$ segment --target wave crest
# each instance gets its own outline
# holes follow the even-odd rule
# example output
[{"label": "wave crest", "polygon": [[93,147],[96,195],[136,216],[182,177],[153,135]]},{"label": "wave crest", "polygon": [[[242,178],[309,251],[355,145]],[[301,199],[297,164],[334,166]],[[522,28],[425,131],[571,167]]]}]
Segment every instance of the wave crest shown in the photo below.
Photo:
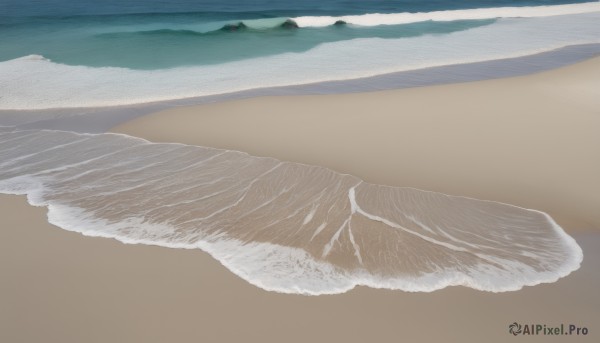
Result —
[{"label": "wave crest", "polygon": [[340,22],[362,26],[395,25],[405,24],[426,21],[441,21],[474,20],[502,18],[528,18],[587,13],[596,12],[600,11],[600,2],[591,2],[589,3],[545,6],[484,8],[461,10],[452,10],[416,13],[396,13],[382,14],[378,13],[370,14],[346,16],[306,16],[291,18],[300,27],[323,27],[333,25]]},{"label": "wave crest", "polygon": [[395,39],[364,38],[322,44],[302,53],[286,53],[217,64],[153,70],[134,70],[125,68],[73,66],[49,62],[38,57],[0,62],[0,109],[8,110],[113,106],[223,94],[260,88],[305,84],[328,81],[356,79],[389,73],[462,63],[468,63],[523,56],[549,51],[570,45],[600,43],[600,13],[585,14],[520,20],[512,19],[448,34]]},{"label": "wave crest", "polygon": [[350,25],[369,27],[384,25],[400,25],[428,21],[436,21],[441,22],[471,20],[481,20],[503,18],[528,18],[600,12],[600,2],[591,2],[591,3],[545,6],[486,8],[410,13],[412,12],[396,13],[373,13],[360,15],[338,16],[316,16],[284,17],[240,20],[228,22],[213,30],[201,31],[184,29],[180,30],[164,29],[137,32],[147,34],[178,33],[202,35],[223,31],[227,32],[260,31],[283,29],[310,28]]}]

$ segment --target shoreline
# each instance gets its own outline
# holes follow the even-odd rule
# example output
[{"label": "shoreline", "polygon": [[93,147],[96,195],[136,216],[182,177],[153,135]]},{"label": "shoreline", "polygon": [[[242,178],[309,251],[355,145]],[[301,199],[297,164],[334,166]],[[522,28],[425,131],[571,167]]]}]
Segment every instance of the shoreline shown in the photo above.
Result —
[{"label": "shoreline", "polygon": [[62,108],[39,110],[0,110],[0,126],[15,126],[21,129],[49,129],[64,130],[84,133],[101,133],[130,120],[174,107],[189,106],[225,102],[267,96],[316,95],[374,92],[386,90],[418,88],[449,84],[473,82],[512,77],[524,76],[576,64],[600,55],[600,44],[591,44],[571,45],[543,52],[523,56],[468,63],[451,64],[442,66],[389,73],[370,77],[296,85],[261,88],[222,94],[119,106],[80,108]]},{"label": "shoreline", "polygon": [[186,107],[177,107],[138,118],[116,127],[113,131],[147,139],[156,142],[173,142],[240,151],[256,156],[269,156],[285,161],[324,166],[341,173],[354,175],[369,183],[414,188],[479,199],[501,202],[548,213],[568,232],[600,230],[600,219],[593,210],[600,202],[600,195],[594,191],[594,175],[600,174],[600,164],[593,160],[595,146],[600,146],[600,141],[592,130],[600,124],[597,113],[600,84],[600,57],[576,64],[527,76],[425,87],[353,94],[286,96],[262,97]]},{"label": "shoreline", "polygon": [[[124,244],[112,239],[90,237],[56,228],[46,221],[46,208],[31,207],[22,196],[0,195],[0,207],[4,228],[0,233],[0,272],[4,280],[0,285],[0,301],[4,304],[0,314],[0,340],[8,341],[104,342],[118,340],[151,342],[205,340],[231,341],[235,340],[304,342],[316,339],[340,340],[348,342],[361,342],[369,339],[392,340],[399,337],[416,341],[474,341],[504,342],[509,339],[508,326],[515,321],[523,324],[574,325],[589,328],[589,333],[584,339],[594,340],[597,335],[599,305],[595,295],[600,284],[600,271],[593,266],[600,258],[600,233],[575,233],[574,237],[584,250],[585,258],[580,269],[554,283],[525,287],[519,291],[499,293],[482,292],[464,287],[452,287],[429,293],[415,293],[358,287],[344,294],[313,297],[266,292],[240,279],[207,254],[196,250],[172,249],[154,246]],[[545,342],[548,336],[527,336],[528,341]]]},{"label": "shoreline", "polygon": [[[47,209],[30,206],[24,197],[0,194],[0,213],[4,219],[0,237],[0,304],[0,341],[102,342],[119,340],[153,342],[197,340],[229,341],[240,340],[305,342],[314,339],[353,342],[402,339],[422,341],[506,342],[509,324],[574,325],[590,329],[585,339],[596,340],[600,309],[596,294],[600,283],[600,270],[594,267],[600,259],[600,233],[594,213],[599,203],[593,182],[600,168],[591,157],[600,143],[594,129],[600,124],[598,86],[600,57],[577,64],[532,75],[511,78],[357,94],[262,97],[173,109],[138,118],[113,130],[155,141],[177,142],[246,151],[251,154],[326,166],[338,171],[346,171],[372,182],[402,185],[460,195],[481,192],[476,198],[495,200],[511,194],[516,201],[502,201],[549,212],[585,252],[581,268],[555,282],[525,287],[518,291],[493,293],[455,286],[428,293],[412,293],[359,286],[343,294],[312,297],[268,292],[245,282],[203,251],[124,244],[113,239],[86,236],[57,228],[47,222]],[[548,336],[526,336],[527,341],[546,342]],[[505,163],[519,168],[498,168]]]},{"label": "shoreline", "polygon": [[342,3],[319,8],[309,4],[206,4],[158,2],[35,6],[15,4],[7,15],[5,60],[0,61],[0,317],[0,342],[104,343],[109,342],[423,342],[600,341],[600,154],[600,0],[585,3],[495,7],[491,4],[362,4],[355,8]]}]

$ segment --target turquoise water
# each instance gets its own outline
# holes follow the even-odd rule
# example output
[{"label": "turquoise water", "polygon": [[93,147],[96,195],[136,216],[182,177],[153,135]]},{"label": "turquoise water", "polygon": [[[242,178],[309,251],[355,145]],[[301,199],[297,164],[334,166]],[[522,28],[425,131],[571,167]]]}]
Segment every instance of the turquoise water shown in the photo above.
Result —
[{"label": "turquoise water", "polygon": [[258,17],[268,16],[331,15],[377,13],[414,12],[428,12],[442,10],[476,8],[484,8],[514,6],[534,6],[563,4],[583,2],[570,0],[433,0],[429,1],[417,0],[307,0],[300,1],[286,0],[120,0],[4,0],[0,4],[0,8],[6,16],[17,18],[34,17],[54,17],[110,15],[149,14],[172,14],[193,13],[198,16],[208,18],[240,18],[244,15]]},{"label": "turquoise water", "polygon": [[600,43],[600,2],[565,4],[563,0],[526,1],[500,0],[444,1],[358,1],[338,0],[293,2],[288,0],[240,1],[202,1],[183,0],[166,2],[155,0],[101,1],[27,1],[4,0],[0,4],[0,109],[34,109],[125,105],[229,93],[259,88],[306,84],[325,81],[354,79],[402,71],[531,55],[572,45]]},{"label": "turquoise water", "polygon": [[[488,24],[495,20],[477,20],[442,22],[423,22],[405,25],[381,26],[362,28],[354,26],[331,26],[323,28],[307,28],[301,29],[280,27],[284,19],[269,20],[273,26],[259,29],[248,28],[234,31],[221,29],[227,23],[140,23],[136,25],[125,25],[116,20],[113,24],[99,23],[89,23],[83,28],[70,24],[50,29],[43,34],[37,34],[28,28],[17,30],[13,33],[12,38],[5,36],[2,45],[7,48],[3,53],[2,59],[11,59],[32,54],[38,54],[57,62],[73,65],[124,67],[134,69],[155,69],[198,64],[213,64],[249,58],[292,52],[297,53],[306,51],[320,44],[359,38],[396,38],[453,32]],[[30,36],[28,44],[22,44],[22,36]]]},{"label": "turquoise water", "polygon": [[[398,25],[385,25],[367,26],[350,24],[321,27],[281,27],[287,19],[303,16],[321,17],[326,16],[361,15],[373,13],[429,12],[434,11],[514,6],[553,5],[572,2],[559,0],[529,1],[500,0],[488,1],[342,1],[338,0],[318,1],[206,1],[179,0],[167,2],[154,0],[138,1],[27,1],[5,0],[2,5],[0,31],[0,62],[30,55],[41,55],[55,62],[73,65],[123,67],[133,69],[157,69],[181,66],[212,64],[291,52],[300,53],[325,43],[362,38],[382,38],[389,39],[455,32],[492,23],[496,19],[490,18],[482,20],[428,21]],[[241,29],[231,30],[242,21],[249,24]],[[228,30],[220,30],[227,25],[231,25]]]},{"label": "turquoise water", "polygon": [[[115,238],[122,242],[204,250],[241,278],[265,290],[318,295],[344,292],[358,285],[410,291],[431,291],[455,284],[498,293],[557,279],[578,268],[582,258],[581,248],[547,214],[504,204],[417,190],[369,184],[353,176],[318,167],[247,155],[239,152],[175,144],[158,144],[132,137],[105,133],[92,135],[64,131],[66,122],[76,123],[84,116],[95,129],[111,115],[126,117],[125,112],[144,106],[124,106],[158,102],[147,106],[171,106],[174,99],[207,98],[272,90],[281,91],[281,86],[322,84],[336,80],[363,83],[371,76],[403,78],[412,71],[443,69],[453,64],[471,69],[476,61],[491,69],[501,59],[534,55],[574,45],[597,46],[600,42],[600,2],[565,5],[555,1],[346,1],[192,1],[136,0],[30,1],[0,0],[0,115],[52,130],[0,127],[0,193],[27,194],[30,204],[49,207],[48,220],[56,226],[88,235]],[[398,115],[406,110],[398,103]]]}]

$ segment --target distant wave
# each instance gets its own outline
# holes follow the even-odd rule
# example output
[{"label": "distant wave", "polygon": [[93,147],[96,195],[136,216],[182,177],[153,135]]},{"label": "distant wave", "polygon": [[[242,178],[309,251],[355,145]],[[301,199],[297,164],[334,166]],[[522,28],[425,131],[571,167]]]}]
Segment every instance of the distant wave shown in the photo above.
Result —
[{"label": "distant wave", "polygon": [[224,24],[215,29],[207,29],[203,30],[199,29],[176,29],[166,28],[149,30],[133,31],[126,31],[112,32],[96,34],[97,37],[117,37],[121,35],[130,35],[134,34],[149,35],[172,35],[203,36],[214,35],[219,33],[240,32],[250,32],[271,31],[296,29],[300,27],[292,20],[285,18],[272,18],[270,19],[259,19],[236,21]]},{"label": "distant wave", "polygon": [[95,135],[56,131],[14,131],[0,128],[0,193],[27,195],[29,204],[48,207],[48,221],[64,229],[92,236],[115,238],[123,243],[157,245],[173,248],[201,249],[209,253],[235,274],[260,288],[278,292],[316,295],[346,292],[358,285],[381,288],[429,292],[453,285],[461,285],[479,290],[496,292],[517,290],[524,286],[552,282],[579,268],[584,254],[577,243],[545,213],[505,204],[406,188],[370,184],[350,175],[340,174],[326,168],[251,156],[240,152],[176,144],[157,144],[125,135],[105,134]]},{"label": "distant wave", "polygon": [[287,18],[276,18],[272,19],[261,19],[247,20],[226,24],[219,29],[222,31],[234,31],[248,29],[259,30],[279,28],[282,29],[292,29],[300,27],[291,19]]},{"label": "distant wave", "polygon": [[[276,20],[272,19],[267,21],[270,25],[265,25],[264,21],[261,26],[251,21],[243,21],[225,24],[214,30],[198,28],[194,29],[185,28],[187,29],[166,28],[146,30],[130,31],[121,31],[95,34],[94,36],[98,38],[108,38],[112,39],[124,37],[143,36],[195,37],[201,38],[216,37],[222,34],[245,33],[260,33],[288,31],[293,31],[301,28],[291,19],[280,18]],[[450,22],[438,22],[434,24],[424,25],[418,28],[414,27],[407,27],[395,31],[375,32],[360,31],[354,25],[352,32],[345,31],[346,35],[343,39],[336,35],[333,41],[346,39],[379,37],[394,38],[406,37],[424,35],[434,33],[449,33],[491,24],[496,20],[489,19],[487,20],[462,20]],[[333,26],[344,26],[347,24],[342,21],[336,21]],[[321,44],[329,42],[323,34]],[[405,24],[407,25],[418,25],[422,23]]]},{"label": "distant wave", "polygon": [[485,8],[458,10],[452,10],[416,13],[388,13],[382,14],[378,13],[346,16],[310,16],[236,20],[227,22],[214,29],[205,30],[171,29],[162,29],[142,31],[139,33],[150,34],[174,34],[203,35],[218,32],[231,32],[262,31],[282,29],[315,28],[333,26],[351,25],[369,27],[384,25],[398,25],[429,21],[442,21],[481,20],[503,18],[527,18],[586,13],[596,12],[600,11],[600,1],[590,3],[547,6]]},{"label": "distant wave", "polygon": [[365,15],[342,16],[335,17],[331,16],[307,16],[291,18],[299,27],[321,27],[333,25],[337,23],[343,23],[364,26],[391,25],[395,25],[426,21],[440,21],[473,20],[501,18],[527,18],[586,13],[596,12],[600,11],[600,2],[591,2],[587,3],[546,6],[514,7],[488,8],[483,8],[460,10],[454,10],[414,13],[364,14]]}]

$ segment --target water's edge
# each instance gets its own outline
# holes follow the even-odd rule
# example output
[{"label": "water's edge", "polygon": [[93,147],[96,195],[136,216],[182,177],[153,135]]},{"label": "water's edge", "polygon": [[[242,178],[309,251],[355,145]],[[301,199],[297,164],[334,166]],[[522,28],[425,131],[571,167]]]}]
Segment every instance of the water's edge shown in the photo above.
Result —
[{"label": "water's edge", "polygon": [[348,80],[322,82],[302,85],[262,88],[224,94],[143,104],[111,107],[37,110],[0,110],[0,126],[14,126],[20,129],[46,129],[63,130],[84,133],[97,133],[106,132],[116,126],[139,117],[173,107],[190,106],[265,96],[316,95],[370,92],[378,91],[457,83],[521,76],[558,68],[577,63],[600,55],[600,43],[568,46],[550,51],[527,56],[472,63],[426,68]]},{"label": "water's edge", "polygon": [[[333,81],[304,85],[256,89],[228,94],[130,106],[107,108],[34,111],[0,111],[0,126],[14,126],[17,130],[42,129],[72,131],[82,133],[102,133],[119,124],[150,113],[177,106],[187,106],[263,96],[354,93],[473,81],[524,75],[557,68],[579,62],[600,55],[600,43],[565,47],[549,52],[523,57],[423,69],[344,81]],[[308,288],[300,290],[262,282],[260,278],[250,274],[249,267],[240,263],[239,258],[247,259],[260,257],[264,254],[280,253],[281,247],[244,242],[232,237],[226,241],[214,240],[203,240],[191,245],[175,244],[175,248],[198,248],[209,253],[234,273],[260,288],[286,293],[323,294],[344,292],[359,284],[371,287],[423,291],[423,289],[412,289],[413,285],[403,280],[385,280],[358,275],[348,279],[343,285],[337,285],[328,291],[318,291]],[[100,218],[95,218],[81,228],[76,227],[72,211],[77,209],[47,203],[49,222],[70,231],[80,232],[84,235],[110,237],[125,243],[136,243],[169,246],[169,242],[134,240],[119,233],[103,232],[94,227]],[[519,286],[507,285],[502,291],[518,289],[523,286],[546,282],[553,282],[579,268],[583,255],[578,245],[545,213],[537,212],[548,220],[561,242],[570,248],[570,262],[556,270],[539,278],[522,282]],[[354,186],[350,194],[350,216],[357,215],[389,226],[385,219],[362,210],[354,200]],[[425,291],[430,291],[453,285],[469,285],[470,281],[451,274],[446,280]],[[306,252],[287,247],[284,253],[276,263],[289,262]],[[312,261],[318,263],[311,267],[325,274],[329,273],[329,266],[321,266],[318,261]],[[246,253],[232,259],[231,251],[242,251]],[[355,246],[354,238],[350,232],[348,246]],[[21,190],[13,191],[4,189],[4,193],[21,194]],[[473,288],[490,291],[483,286],[469,286]],[[32,205],[41,205],[30,199]],[[310,167],[298,165],[299,168]],[[360,206],[370,206],[366,203]]]},{"label": "water's edge", "polygon": [[428,292],[454,285],[494,292],[514,291],[526,286],[553,282],[579,268],[583,255],[577,243],[545,213],[512,205],[403,187],[392,187],[366,183],[350,175],[337,173],[327,168],[252,156],[240,152],[171,143],[155,143],[121,134],[79,134],[61,131],[0,129],[0,192],[8,194],[26,194],[31,205],[48,207],[48,222],[65,229],[86,235],[113,238],[125,243],[136,243],[206,251],[237,275],[260,288],[283,293],[322,294],[343,293],[359,285],[408,291]]}]

